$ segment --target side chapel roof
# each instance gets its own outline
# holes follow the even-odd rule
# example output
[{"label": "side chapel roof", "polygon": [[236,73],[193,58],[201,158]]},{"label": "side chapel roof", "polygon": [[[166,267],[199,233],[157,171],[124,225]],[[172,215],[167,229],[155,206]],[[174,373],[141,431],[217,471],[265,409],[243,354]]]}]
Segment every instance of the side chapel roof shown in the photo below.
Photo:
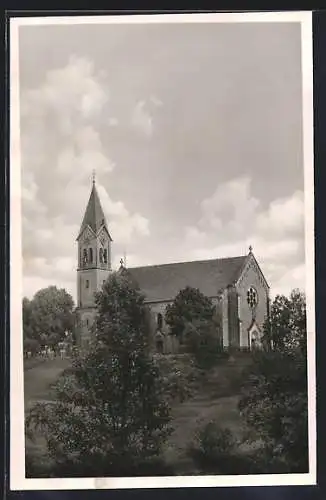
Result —
[{"label": "side chapel roof", "polygon": [[231,285],[239,278],[248,256],[242,256],[201,261],[196,261],[130,268],[126,269],[137,283],[149,302],[173,300],[180,290],[188,286],[199,289],[205,295],[209,297],[215,297],[228,286]]}]

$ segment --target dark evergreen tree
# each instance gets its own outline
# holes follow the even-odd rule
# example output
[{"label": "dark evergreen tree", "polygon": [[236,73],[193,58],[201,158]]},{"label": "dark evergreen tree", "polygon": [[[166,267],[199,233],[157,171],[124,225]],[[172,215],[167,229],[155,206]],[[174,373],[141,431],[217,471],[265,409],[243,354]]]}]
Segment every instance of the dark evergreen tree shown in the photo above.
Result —
[{"label": "dark evergreen tree", "polygon": [[97,476],[110,475],[145,475],[152,460],[159,455],[161,447],[169,432],[169,409],[164,400],[164,387],[158,368],[151,357],[149,316],[143,297],[126,276],[114,272],[106,282],[101,292],[97,294],[96,300],[98,313],[95,324],[94,337],[88,352],[74,361],[74,365],[61,379],[56,388],[56,402],[51,405],[38,405],[32,409],[28,419],[28,429],[41,425],[45,433],[49,451],[59,468],[60,474]]}]

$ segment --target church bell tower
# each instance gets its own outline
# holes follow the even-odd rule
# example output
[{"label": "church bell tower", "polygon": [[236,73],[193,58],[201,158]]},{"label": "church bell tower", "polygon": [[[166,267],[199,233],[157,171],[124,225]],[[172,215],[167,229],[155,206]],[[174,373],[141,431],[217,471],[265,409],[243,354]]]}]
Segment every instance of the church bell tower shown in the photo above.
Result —
[{"label": "church bell tower", "polygon": [[111,245],[112,241],[96,187],[95,176],[93,176],[92,188],[85,213],[77,239],[78,247],[77,286],[77,323],[78,339],[80,346],[85,346],[89,342],[93,323],[96,312],[94,292],[100,291],[111,270]]}]

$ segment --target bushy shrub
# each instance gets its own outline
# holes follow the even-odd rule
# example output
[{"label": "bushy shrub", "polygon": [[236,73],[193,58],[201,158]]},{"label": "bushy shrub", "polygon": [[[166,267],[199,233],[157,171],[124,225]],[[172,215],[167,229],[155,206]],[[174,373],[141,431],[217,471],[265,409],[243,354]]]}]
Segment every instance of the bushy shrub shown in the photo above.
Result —
[{"label": "bushy shrub", "polygon": [[168,356],[161,356],[157,358],[157,364],[162,378],[162,382],[164,386],[164,391],[165,399],[169,404],[173,404],[175,402],[183,402],[194,394],[194,387],[195,383],[198,379],[199,375],[198,371],[194,365],[192,358],[189,356]]},{"label": "bushy shrub", "polygon": [[247,474],[257,472],[254,460],[251,455],[239,452],[238,445],[241,443],[235,438],[229,428],[221,428],[215,421],[211,421],[203,426],[195,435],[194,440],[188,448],[188,453],[201,473],[210,474],[225,474],[229,475],[238,474]]},{"label": "bushy shrub", "polygon": [[224,357],[224,352],[219,338],[217,334],[217,326],[214,320],[198,320],[187,324],[184,331],[184,337],[188,352],[192,354],[198,366],[205,369],[209,369],[214,366],[221,357]]},{"label": "bushy shrub", "polygon": [[190,445],[188,449],[190,454],[196,463],[205,468],[209,468],[218,469],[221,461],[225,459],[225,456],[230,454],[234,448],[235,444],[231,432],[227,429],[220,428],[216,422],[212,421],[207,423],[196,431],[193,442]]}]

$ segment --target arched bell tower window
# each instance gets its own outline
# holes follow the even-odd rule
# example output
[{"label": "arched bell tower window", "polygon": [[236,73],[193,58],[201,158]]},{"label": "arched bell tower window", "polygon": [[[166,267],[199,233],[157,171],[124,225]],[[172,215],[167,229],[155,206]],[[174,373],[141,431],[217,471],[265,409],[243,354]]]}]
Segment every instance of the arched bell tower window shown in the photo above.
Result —
[{"label": "arched bell tower window", "polygon": [[163,325],[163,317],[161,313],[158,313],[157,318],[157,326],[158,330],[161,330]]},{"label": "arched bell tower window", "polygon": [[89,262],[92,263],[93,263],[93,249],[91,248],[89,248]]},{"label": "arched bell tower window", "polygon": [[107,264],[107,249],[104,249],[103,254],[103,259],[105,264]]},{"label": "arched bell tower window", "polygon": [[88,261],[87,250],[88,249],[84,249],[83,252],[83,265],[86,265]]},{"label": "arched bell tower window", "polygon": [[101,247],[99,250],[99,259],[100,263],[103,263],[103,250]]}]

